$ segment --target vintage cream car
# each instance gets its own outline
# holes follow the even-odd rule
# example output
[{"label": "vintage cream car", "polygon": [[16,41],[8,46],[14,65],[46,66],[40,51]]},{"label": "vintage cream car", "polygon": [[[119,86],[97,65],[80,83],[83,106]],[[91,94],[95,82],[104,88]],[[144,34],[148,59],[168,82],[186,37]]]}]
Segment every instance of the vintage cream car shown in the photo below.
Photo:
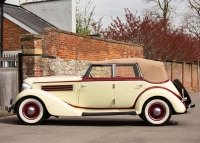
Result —
[{"label": "vintage cream car", "polygon": [[58,76],[46,77],[34,77],[25,79],[23,85],[22,84],[23,90],[16,98],[14,105],[10,107],[5,107],[9,111],[13,110],[21,121],[26,124],[39,124],[51,116],[92,116],[115,115],[139,115],[148,125],[163,125],[167,123],[173,114],[182,114],[187,112],[187,108],[191,108],[195,106],[195,104],[191,104],[191,99],[187,92],[178,79],[173,83],[169,80],[165,70],[164,64],[161,62],[137,58],[130,58],[128,59],[117,59],[91,62],[89,67],[85,74],[81,77]]}]

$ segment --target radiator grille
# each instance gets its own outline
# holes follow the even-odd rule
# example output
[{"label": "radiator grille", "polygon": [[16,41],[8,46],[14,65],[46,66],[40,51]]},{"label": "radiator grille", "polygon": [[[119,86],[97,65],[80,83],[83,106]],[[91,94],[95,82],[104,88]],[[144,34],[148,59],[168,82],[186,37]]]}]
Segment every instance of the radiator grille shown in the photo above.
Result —
[{"label": "radiator grille", "polygon": [[52,86],[42,86],[42,90],[47,91],[73,91],[73,85],[56,85]]}]

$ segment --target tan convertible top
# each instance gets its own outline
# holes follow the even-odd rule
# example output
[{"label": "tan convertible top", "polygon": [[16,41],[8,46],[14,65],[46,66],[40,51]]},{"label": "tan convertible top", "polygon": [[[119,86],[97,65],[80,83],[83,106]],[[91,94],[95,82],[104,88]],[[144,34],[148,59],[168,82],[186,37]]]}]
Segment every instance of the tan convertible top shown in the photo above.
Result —
[{"label": "tan convertible top", "polygon": [[138,63],[140,67],[144,80],[145,78],[147,81],[154,82],[162,82],[168,80],[168,78],[164,65],[164,63],[162,62],[150,60],[138,58],[125,58],[123,59],[116,59],[100,61],[92,61],[91,64],[115,64],[119,63],[123,64],[130,63]]}]

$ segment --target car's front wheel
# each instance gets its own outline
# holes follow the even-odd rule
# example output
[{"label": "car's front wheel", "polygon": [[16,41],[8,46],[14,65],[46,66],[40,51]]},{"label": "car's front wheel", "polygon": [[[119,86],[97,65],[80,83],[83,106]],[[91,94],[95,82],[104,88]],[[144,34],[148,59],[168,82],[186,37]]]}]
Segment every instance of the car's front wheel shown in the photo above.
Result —
[{"label": "car's front wheel", "polygon": [[44,121],[47,114],[46,108],[44,107],[40,101],[34,98],[27,98],[20,100],[18,104],[17,105],[17,115],[20,121],[21,121],[26,124],[39,124],[43,121]]},{"label": "car's front wheel", "polygon": [[170,120],[171,116],[171,108],[168,103],[164,100],[160,99],[151,99],[153,100],[149,100],[144,104],[142,112],[142,116],[145,122],[149,125],[164,125]]}]

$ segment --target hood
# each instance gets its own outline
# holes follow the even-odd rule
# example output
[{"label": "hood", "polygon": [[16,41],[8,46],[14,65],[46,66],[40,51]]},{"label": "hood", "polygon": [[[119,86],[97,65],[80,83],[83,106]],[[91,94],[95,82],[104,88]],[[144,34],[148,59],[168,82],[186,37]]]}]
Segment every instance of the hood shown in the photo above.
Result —
[{"label": "hood", "polygon": [[46,76],[48,77],[36,77],[26,78],[24,81],[24,82],[29,84],[32,85],[34,83],[41,83],[54,82],[58,82],[73,81],[78,81],[82,79],[82,77],[80,76],[48,76],[50,77]]}]

